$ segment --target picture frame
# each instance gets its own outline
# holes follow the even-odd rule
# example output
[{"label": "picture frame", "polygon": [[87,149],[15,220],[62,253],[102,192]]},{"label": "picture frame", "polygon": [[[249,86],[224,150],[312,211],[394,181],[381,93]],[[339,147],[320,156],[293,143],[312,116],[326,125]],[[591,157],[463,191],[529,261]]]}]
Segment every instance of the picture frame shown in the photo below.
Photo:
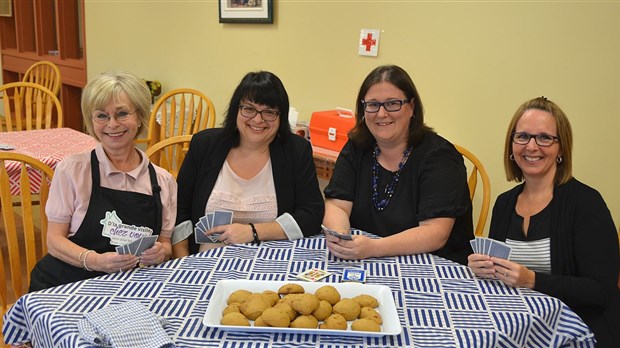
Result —
[{"label": "picture frame", "polygon": [[7,17],[11,17],[12,15],[12,0],[0,0],[0,16]]},{"label": "picture frame", "polygon": [[269,24],[273,23],[273,0],[219,0],[219,23],[258,23]]}]

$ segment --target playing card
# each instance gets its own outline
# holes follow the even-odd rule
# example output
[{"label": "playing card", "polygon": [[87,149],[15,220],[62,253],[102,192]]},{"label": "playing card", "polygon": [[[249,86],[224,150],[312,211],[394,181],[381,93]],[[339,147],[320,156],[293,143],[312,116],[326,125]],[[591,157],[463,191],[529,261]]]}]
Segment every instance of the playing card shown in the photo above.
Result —
[{"label": "playing card", "polygon": [[197,228],[204,232],[210,229],[209,220],[207,216],[204,216],[200,218],[196,225]]},{"label": "playing card", "polygon": [[365,270],[353,268],[345,268],[343,273],[342,282],[353,282],[364,283],[365,281]]},{"label": "playing card", "polygon": [[204,234],[204,231],[200,230],[197,226],[194,230],[195,242],[198,244],[213,243],[213,240],[208,236]]},{"label": "playing card", "polygon": [[154,245],[158,238],[157,234],[152,236],[146,236],[139,239],[140,242],[138,246],[133,254],[136,256],[140,256],[144,251],[150,248]]},{"label": "playing card", "polygon": [[481,254],[483,253],[483,239],[485,239],[481,237],[477,237],[475,238],[476,244],[476,253]]},{"label": "playing card", "polygon": [[489,251],[488,255],[495,257],[502,258],[508,260],[510,256],[511,251],[511,247],[502,242],[494,240],[491,240],[492,243],[490,248]]},{"label": "playing card", "polygon": [[141,242],[141,238],[139,239],[137,239],[130,243],[125,245],[125,247],[128,252],[129,253],[138,256],[136,253]]},{"label": "playing card", "polygon": [[295,276],[299,279],[307,281],[311,281],[314,282],[322,279],[330,275],[332,273],[316,268],[312,268],[310,269],[305,271]]},{"label": "playing card", "polygon": [[474,239],[475,240],[470,240],[470,244],[472,249],[474,253],[478,253],[477,249],[476,240]]},{"label": "playing card", "polygon": [[326,232],[333,236],[337,237],[341,239],[350,240],[352,240],[352,236],[349,234],[341,234],[338,232],[323,225],[321,225],[322,229]]},{"label": "playing card", "polygon": [[213,234],[206,236],[214,243],[220,243],[219,238],[221,234],[222,233],[213,233]]},{"label": "playing card", "polygon": [[205,224],[208,230],[214,227],[213,224],[213,219],[214,213],[209,213],[206,215],[206,219]]},{"label": "playing card", "polygon": [[229,211],[224,211],[216,210],[214,213],[211,228],[218,226],[231,224],[233,220],[233,212]]},{"label": "playing card", "polygon": [[483,248],[484,248],[482,253],[486,255],[489,255],[489,251],[492,243],[492,240],[487,238],[484,238],[483,243],[484,241]]},{"label": "playing card", "polygon": [[125,254],[123,246],[116,246],[116,248],[115,248],[117,253],[120,254]]}]

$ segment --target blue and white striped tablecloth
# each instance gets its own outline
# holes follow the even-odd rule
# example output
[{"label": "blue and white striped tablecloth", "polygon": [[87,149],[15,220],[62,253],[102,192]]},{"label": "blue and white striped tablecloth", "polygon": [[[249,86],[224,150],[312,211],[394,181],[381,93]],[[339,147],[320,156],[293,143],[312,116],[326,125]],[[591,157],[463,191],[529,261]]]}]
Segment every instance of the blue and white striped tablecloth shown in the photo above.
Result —
[{"label": "blue and white striped tablecloth", "polygon": [[[430,254],[351,261],[337,259],[326,250],[323,235],[300,240],[264,242],[260,245],[238,245],[215,249],[189,257],[173,260],[159,266],[111,274],[26,295],[20,298],[4,317],[3,333],[7,343],[32,342],[34,347],[88,347],[79,335],[77,324],[84,314],[107,306],[137,299],[151,311],[167,319],[166,331],[178,347],[391,347],[594,347],[593,334],[575,313],[559,300],[528,289],[511,288],[498,281],[477,279],[468,268]],[[313,266],[333,272],[324,282],[340,282],[343,269],[349,267],[366,269],[367,283],[387,285],[391,288],[403,329],[399,336],[367,337],[230,332],[204,326],[201,322],[218,279],[278,280],[295,280],[294,276]]]}]

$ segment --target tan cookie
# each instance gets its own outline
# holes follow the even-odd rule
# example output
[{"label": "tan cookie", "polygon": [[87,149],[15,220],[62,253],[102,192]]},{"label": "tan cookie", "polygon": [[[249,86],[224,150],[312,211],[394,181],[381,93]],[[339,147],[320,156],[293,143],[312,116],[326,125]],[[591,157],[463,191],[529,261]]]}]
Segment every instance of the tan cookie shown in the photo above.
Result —
[{"label": "tan cookie", "polygon": [[292,328],[297,328],[316,329],[318,325],[318,321],[314,316],[310,315],[302,315],[298,317],[290,324],[291,329]]},{"label": "tan cookie", "polygon": [[282,295],[291,294],[300,294],[305,292],[305,290],[301,285],[292,283],[291,283],[283,285],[279,288],[278,293],[278,294]]},{"label": "tan cookie", "polygon": [[236,312],[232,312],[227,314],[222,317],[221,322],[222,325],[233,326],[250,326],[250,322],[248,320],[243,314]]},{"label": "tan cookie", "polygon": [[341,296],[337,289],[334,287],[330,285],[326,285],[321,287],[315,291],[315,295],[321,300],[324,300],[328,302],[333,306],[335,304],[340,301],[341,297]]},{"label": "tan cookie", "polygon": [[324,323],[318,326],[321,329],[347,330],[347,322],[345,318],[341,315],[339,314],[332,314],[332,315],[325,319]]},{"label": "tan cookie", "polygon": [[356,331],[361,331],[380,332],[381,330],[381,326],[371,319],[367,318],[362,318],[364,319],[358,319],[353,322],[351,326],[351,330]]},{"label": "tan cookie", "polygon": [[369,295],[363,294],[353,297],[353,300],[357,301],[361,307],[366,307],[377,308],[379,305],[378,300],[374,297]]},{"label": "tan cookie", "polygon": [[351,299],[343,299],[337,303],[333,307],[333,313],[341,314],[348,321],[356,319],[359,316],[361,309],[360,305],[355,300]]}]

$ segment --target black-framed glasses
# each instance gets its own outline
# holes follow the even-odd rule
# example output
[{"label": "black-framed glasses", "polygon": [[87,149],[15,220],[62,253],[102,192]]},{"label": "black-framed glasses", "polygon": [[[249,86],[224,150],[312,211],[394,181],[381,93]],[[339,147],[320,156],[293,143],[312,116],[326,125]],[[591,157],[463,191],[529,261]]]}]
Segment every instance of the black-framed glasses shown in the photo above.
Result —
[{"label": "black-framed glasses", "polygon": [[262,119],[268,122],[275,121],[281,112],[271,109],[265,109],[260,111],[253,107],[252,106],[240,105],[239,108],[242,116],[249,119],[253,118],[258,114],[260,114]]},{"label": "black-framed glasses", "polygon": [[553,145],[557,141],[559,141],[559,137],[550,135],[544,133],[538,134],[530,134],[526,132],[512,132],[512,139],[515,144],[523,145],[527,145],[533,137],[538,146],[547,147]]},{"label": "black-framed glasses", "polygon": [[93,113],[93,119],[98,123],[108,123],[113,116],[117,121],[122,121],[120,122],[127,120],[130,116],[131,115],[135,113],[136,111],[131,112],[125,111],[120,111],[116,113],[110,114],[108,114],[100,110],[98,110]]},{"label": "black-framed glasses", "polygon": [[372,101],[367,102],[363,100],[361,101],[365,112],[372,113],[378,113],[382,105],[387,112],[395,112],[401,110],[403,104],[407,103],[411,100],[408,98],[406,99],[401,99],[389,100],[384,102],[380,102]]}]

